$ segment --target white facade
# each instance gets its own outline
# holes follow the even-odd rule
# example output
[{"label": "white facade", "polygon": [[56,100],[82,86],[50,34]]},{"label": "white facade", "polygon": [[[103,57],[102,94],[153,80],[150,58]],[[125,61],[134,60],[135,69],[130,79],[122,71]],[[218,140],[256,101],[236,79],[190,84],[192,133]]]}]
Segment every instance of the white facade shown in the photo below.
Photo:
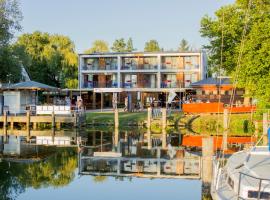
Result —
[{"label": "white facade", "polygon": [[3,92],[4,100],[4,107],[8,109],[8,110],[11,114],[24,113],[26,112],[26,106],[31,105],[34,101],[35,103],[35,95],[32,91],[26,90],[22,90],[20,91],[5,91]]},{"label": "white facade", "polygon": [[175,52],[145,53],[114,53],[92,54],[79,54],[79,89],[89,91],[94,90],[94,88],[112,88],[123,89],[123,91],[167,91],[172,89],[175,91],[181,91],[184,89],[188,88],[191,83],[196,82],[205,78],[207,71],[207,65],[206,54],[203,52],[189,52],[185,53]]}]

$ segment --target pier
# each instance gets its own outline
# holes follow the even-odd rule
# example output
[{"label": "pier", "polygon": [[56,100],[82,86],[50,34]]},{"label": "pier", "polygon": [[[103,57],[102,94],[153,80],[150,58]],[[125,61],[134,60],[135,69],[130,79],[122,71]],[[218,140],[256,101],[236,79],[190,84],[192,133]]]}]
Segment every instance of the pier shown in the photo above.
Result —
[{"label": "pier", "polygon": [[[85,122],[85,117],[84,113],[80,112],[74,112],[73,114],[69,115],[55,115],[53,111],[51,115],[31,115],[30,111],[26,111],[28,112],[26,114],[18,115],[8,115],[5,111],[4,115],[0,116],[0,135],[1,135],[5,136],[4,137],[5,142],[8,136],[8,135],[25,136],[26,136],[28,141],[30,140],[31,136],[41,135],[39,134],[43,131],[38,129],[41,124],[49,124],[51,127],[51,131],[54,136],[56,130],[60,130],[63,123],[64,124],[68,124],[72,126],[74,128],[79,128],[83,126]],[[20,124],[20,126],[14,126],[17,125]]]}]

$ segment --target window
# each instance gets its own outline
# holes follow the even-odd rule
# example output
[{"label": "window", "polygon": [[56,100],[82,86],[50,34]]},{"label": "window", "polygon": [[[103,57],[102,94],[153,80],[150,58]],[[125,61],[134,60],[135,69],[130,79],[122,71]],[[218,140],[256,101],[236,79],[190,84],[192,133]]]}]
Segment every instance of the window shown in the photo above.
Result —
[{"label": "window", "polygon": [[[256,198],[257,200],[258,196],[258,191],[249,190],[248,193],[248,198]],[[263,192],[261,191],[259,199],[270,199],[270,193],[268,192]]]}]

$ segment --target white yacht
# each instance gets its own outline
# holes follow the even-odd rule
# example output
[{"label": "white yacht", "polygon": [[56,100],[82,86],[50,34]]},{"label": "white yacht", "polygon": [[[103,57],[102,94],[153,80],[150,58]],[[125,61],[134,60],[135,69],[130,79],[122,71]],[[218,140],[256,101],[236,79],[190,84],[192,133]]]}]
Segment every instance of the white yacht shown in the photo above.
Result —
[{"label": "white yacht", "polygon": [[223,168],[219,168],[217,163],[214,167],[214,173],[211,190],[211,195],[214,200],[227,200],[250,199],[270,199],[270,154],[269,147],[264,146],[262,147],[255,147],[251,150],[241,151],[235,153],[228,159],[226,164]]}]

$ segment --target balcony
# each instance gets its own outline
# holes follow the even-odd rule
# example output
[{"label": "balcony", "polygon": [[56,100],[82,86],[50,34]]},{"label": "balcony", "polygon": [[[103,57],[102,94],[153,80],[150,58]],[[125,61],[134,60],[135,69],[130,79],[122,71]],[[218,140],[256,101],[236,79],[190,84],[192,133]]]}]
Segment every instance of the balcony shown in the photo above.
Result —
[{"label": "balcony", "polygon": [[107,81],[109,82],[103,82],[91,81],[87,81],[89,82],[85,82],[83,85],[83,88],[117,88],[118,86],[117,82]]},{"label": "balcony", "polygon": [[125,88],[156,88],[156,83],[151,83],[153,84],[149,83],[142,83],[138,84],[140,83],[130,82],[124,82],[126,83],[122,83],[122,87]]},{"label": "balcony", "polygon": [[117,70],[117,65],[107,65],[104,67],[103,67],[96,65],[84,65],[82,68],[82,70],[96,71],[99,70]]},{"label": "balcony", "polygon": [[158,68],[157,65],[143,64],[145,65],[124,65],[120,68],[123,70],[154,70]]},{"label": "balcony", "polygon": [[184,85],[182,82],[178,81],[164,80],[161,82],[161,86],[159,87],[164,88],[182,88]]},{"label": "balcony", "polygon": [[122,59],[122,64],[121,69],[124,70],[154,70],[158,68],[158,62],[156,57],[126,57]]}]

